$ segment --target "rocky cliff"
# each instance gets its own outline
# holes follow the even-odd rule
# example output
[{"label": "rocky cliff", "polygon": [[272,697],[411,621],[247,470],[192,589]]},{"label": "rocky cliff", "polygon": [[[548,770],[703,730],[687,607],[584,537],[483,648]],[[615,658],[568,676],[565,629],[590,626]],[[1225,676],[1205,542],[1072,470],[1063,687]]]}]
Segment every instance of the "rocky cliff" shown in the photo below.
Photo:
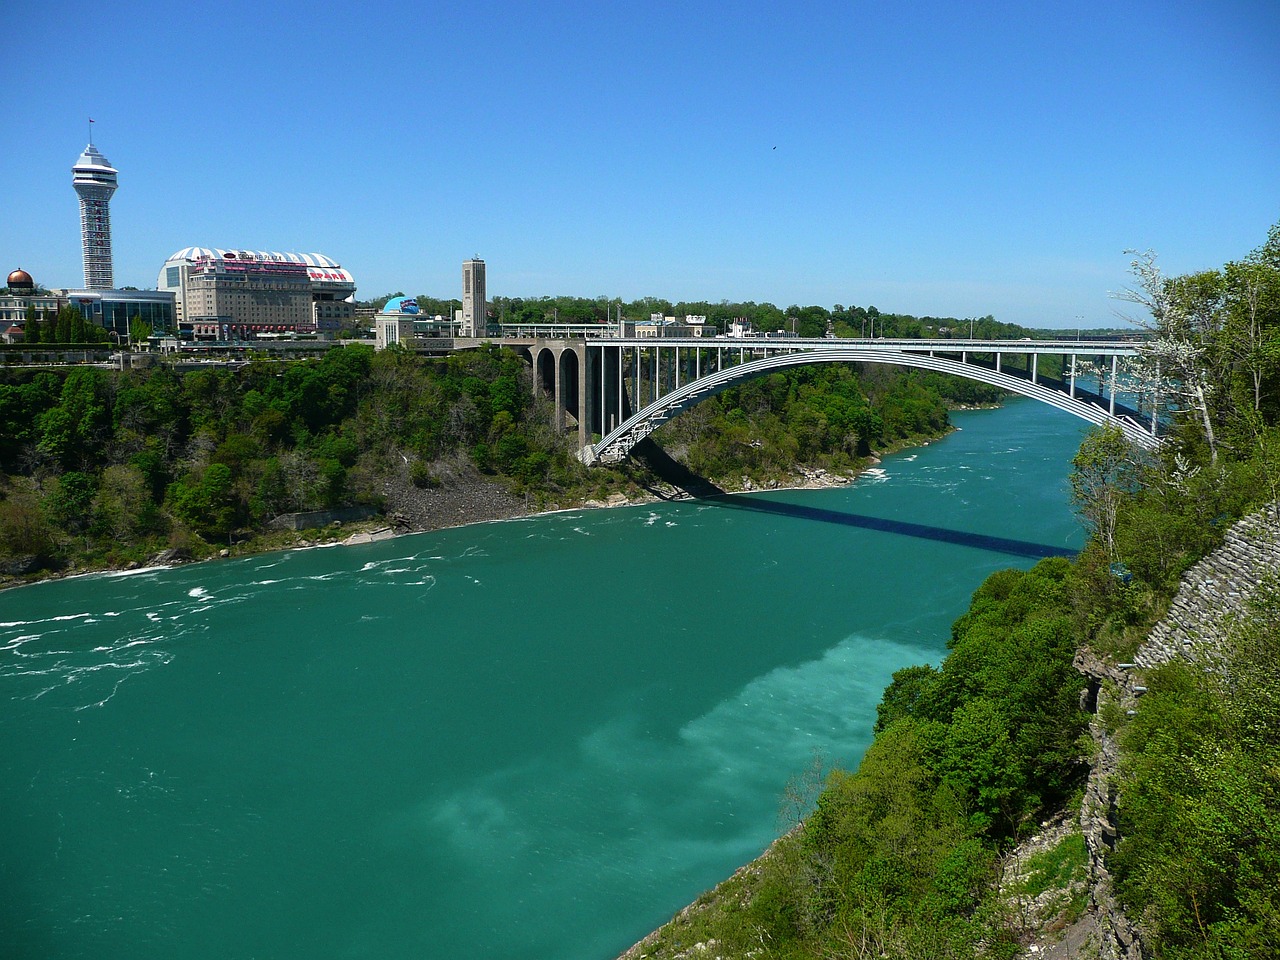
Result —
[{"label": "rocky cliff", "polygon": [[1239,521],[1228,532],[1221,547],[1187,571],[1166,614],[1139,649],[1132,664],[1109,664],[1084,651],[1076,657],[1076,667],[1090,679],[1083,705],[1093,713],[1091,728],[1096,750],[1081,812],[1081,823],[1089,853],[1091,881],[1090,912],[1098,952],[1089,954],[1107,960],[1140,960],[1145,956],[1140,929],[1129,919],[1115,899],[1104,856],[1117,842],[1117,811],[1123,800],[1118,788],[1119,745],[1112,725],[1103,718],[1130,715],[1139,708],[1144,671],[1179,658],[1211,666],[1234,621],[1247,615],[1250,601],[1264,579],[1280,571],[1280,505],[1275,505]]}]

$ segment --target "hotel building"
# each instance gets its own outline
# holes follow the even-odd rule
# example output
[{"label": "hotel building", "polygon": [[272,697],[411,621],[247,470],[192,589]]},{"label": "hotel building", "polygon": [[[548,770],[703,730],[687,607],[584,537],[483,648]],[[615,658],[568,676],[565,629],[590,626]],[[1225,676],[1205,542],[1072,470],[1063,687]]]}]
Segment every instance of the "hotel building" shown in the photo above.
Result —
[{"label": "hotel building", "polygon": [[156,284],[159,290],[172,292],[176,298],[180,331],[197,339],[251,339],[261,334],[314,334],[326,339],[351,322],[355,315],[354,297],[356,286],[351,274],[330,258],[318,253],[292,253],[189,247],[172,254],[162,267]]}]

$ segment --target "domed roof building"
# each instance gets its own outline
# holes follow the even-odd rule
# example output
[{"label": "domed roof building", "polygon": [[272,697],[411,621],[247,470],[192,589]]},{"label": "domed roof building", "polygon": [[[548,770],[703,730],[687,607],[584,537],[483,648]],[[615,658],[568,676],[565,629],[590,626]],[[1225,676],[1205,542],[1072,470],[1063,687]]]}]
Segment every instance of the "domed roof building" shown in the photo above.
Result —
[{"label": "domed roof building", "polygon": [[14,326],[22,327],[26,324],[28,308],[34,307],[38,317],[45,317],[56,313],[59,305],[58,297],[48,291],[37,292],[38,288],[30,274],[19,267],[7,275],[7,292],[0,295],[0,330],[8,331],[4,337],[7,341],[12,341],[13,333],[10,328]]},{"label": "domed roof building", "polygon": [[24,270],[19,268],[8,274],[7,285],[11,293],[17,295],[26,295],[34,292],[35,286],[33,278]]}]

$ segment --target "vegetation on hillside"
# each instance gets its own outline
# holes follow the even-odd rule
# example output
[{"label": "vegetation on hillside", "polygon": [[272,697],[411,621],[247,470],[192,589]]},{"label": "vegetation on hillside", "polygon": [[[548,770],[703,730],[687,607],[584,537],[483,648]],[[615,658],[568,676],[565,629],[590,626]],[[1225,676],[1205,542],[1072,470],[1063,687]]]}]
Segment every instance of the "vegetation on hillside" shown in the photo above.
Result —
[{"label": "vegetation on hillside", "polygon": [[1175,661],[1148,675],[1149,690],[1124,736],[1126,753],[1120,823],[1122,839],[1111,862],[1120,895],[1135,919],[1141,921],[1159,956],[1180,959],[1280,957],[1280,698],[1280,580],[1273,579],[1258,596],[1253,618],[1236,626],[1217,672]]},{"label": "vegetation on hillside", "polygon": [[699,475],[715,480],[745,476],[757,481],[791,474],[800,466],[846,473],[865,464],[871,454],[939,435],[949,429],[948,407],[998,402],[1003,392],[979,383],[922,372],[906,372],[872,366],[832,365],[771,374],[748,382],[706,400],[662,427],[655,437]]}]

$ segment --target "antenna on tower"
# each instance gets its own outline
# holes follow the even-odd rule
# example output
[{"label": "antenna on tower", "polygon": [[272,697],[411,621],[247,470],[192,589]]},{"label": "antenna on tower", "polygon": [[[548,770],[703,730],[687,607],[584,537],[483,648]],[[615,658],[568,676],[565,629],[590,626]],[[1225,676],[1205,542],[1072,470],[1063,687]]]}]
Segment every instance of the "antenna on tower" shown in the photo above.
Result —
[{"label": "antenna on tower", "polygon": [[95,121],[91,118],[88,119],[89,127],[89,142],[92,146],[93,141],[92,136],[93,127],[92,126]]}]

